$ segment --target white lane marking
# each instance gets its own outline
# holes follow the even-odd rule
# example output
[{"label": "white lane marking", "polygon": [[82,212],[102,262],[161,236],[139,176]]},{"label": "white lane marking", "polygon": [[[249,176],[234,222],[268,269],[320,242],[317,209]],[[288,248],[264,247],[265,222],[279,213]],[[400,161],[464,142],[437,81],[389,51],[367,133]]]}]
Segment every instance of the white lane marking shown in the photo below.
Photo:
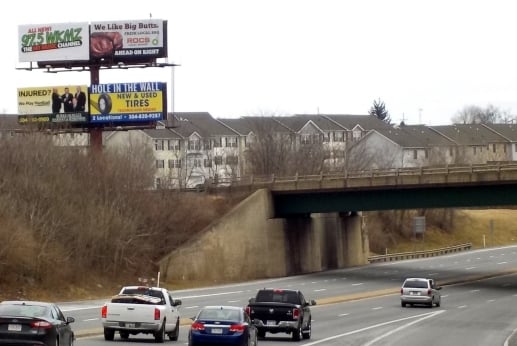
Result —
[{"label": "white lane marking", "polygon": [[98,318],[90,318],[92,319],[87,319],[83,320],[83,322],[92,321],[96,321],[100,319]]},{"label": "white lane marking", "polygon": [[465,270],[469,270],[476,269],[476,267],[469,267],[465,268]]},{"label": "white lane marking", "polygon": [[474,289],[469,291],[471,292],[469,293],[476,293],[480,291],[479,289]]},{"label": "white lane marking", "polygon": [[384,308],[382,307],[376,307],[372,308],[372,310],[379,310]]},{"label": "white lane marking", "polygon": [[421,314],[413,316],[403,318],[384,322],[366,327],[348,332],[336,335],[329,337],[316,341],[309,343],[303,345],[308,346],[316,345],[324,343],[328,341],[355,334],[370,330],[376,328],[408,320],[418,318],[420,318],[416,321],[420,321],[430,317],[432,317],[438,314],[445,312],[447,310],[439,310],[439,311]]},{"label": "white lane marking", "polygon": [[103,306],[101,305],[97,306],[85,307],[69,307],[61,308],[61,309],[63,312],[74,311],[84,310],[99,309]]},{"label": "white lane marking", "polygon": [[315,292],[319,292],[328,290],[326,289],[322,288],[324,289],[317,289],[313,291]]},{"label": "white lane marking", "polygon": [[491,299],[486,301],[489,303],[495,302],[495,299]]},{"label": "white lane marking", "polygon": [[187,296],[183,296],[177,298],[179,299],[187,299],[204,297],[208,297],[225,295],[234,294],[244,293],[244,291],[234,291],[232,292],[226,292],[207,294],[197,295]]},{"label": "white lane marking", "polygon": [[190,309],[199,308],[199,306],[184,306],[183,309]]},{"label": "white lane marking", "polygon": [[[430,316],[425,316],[414,321],[408,323],[392,330],[375,338],[362,346],[368,346],[372,345],[378,341],[379,341],[387,337],[400,331],[413,325],[421,322],[429,318],[434,317],[434,315],[428,315]],[[443,310],[436,312],[436,314],[444,312],[444,310]]]},{"label": "white lane marking", "polygon": [[235,303],[240,302],[240,300],[229,300],[228,303]]},{"label": "white lane marking", "polygon": [[339,314],[338,317],[342,317],[347,316],[350,314],[348,313],[342,313],[344,314]]},{"label": "white lane marking", "polygon": [[459,308],[457,309],[462,309],[467,308],[467,305],[462,305],[457,307]]},{"label": "white lane marking", "polygon": [[497,263],[499,265],[506,264],[509,262],[503,261],[505,262],[501,262]]},{"label": "white lane marking", "polygon": [[352,286],[357,286],[365,284],[363,283],[356,283],[352,284]]}]

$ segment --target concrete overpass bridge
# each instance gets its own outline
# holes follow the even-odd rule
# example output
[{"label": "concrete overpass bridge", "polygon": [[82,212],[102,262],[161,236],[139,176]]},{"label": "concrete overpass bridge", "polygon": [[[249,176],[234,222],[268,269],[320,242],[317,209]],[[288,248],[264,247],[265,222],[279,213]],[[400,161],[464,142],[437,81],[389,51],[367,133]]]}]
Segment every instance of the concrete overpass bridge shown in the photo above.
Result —
[{"label": "concrete overpass bridge", "polygon": [[207,186],[216,193],[226,190],[249,190],[250,196],[222,218],[208,227],[200,238],[187,246],[176,250],[160,261],[160,268],[166,279],[195,279],[201,277],[213,280],[233,280],[275,277],[367,264],[369,252],[367,227],[361,215],[361,211],[404,209],[465,207],[492,207],[517,205],[517,164],[495,164],[408,169],[376,170],[327,175],[280,177],[250,177],[225,183],[223,188]]}]

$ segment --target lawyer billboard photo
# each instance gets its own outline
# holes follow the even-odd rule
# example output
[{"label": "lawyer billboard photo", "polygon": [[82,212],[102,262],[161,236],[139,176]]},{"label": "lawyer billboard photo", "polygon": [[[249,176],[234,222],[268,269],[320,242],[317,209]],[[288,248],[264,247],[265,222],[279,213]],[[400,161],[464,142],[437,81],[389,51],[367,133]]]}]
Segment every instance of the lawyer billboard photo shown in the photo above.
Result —
[{"label": "lawyer billboard photo", "polygon": [[18,100],[19,123],[34,122],[59,122],[84,123],[88,121],[89,102],[88,89],[88,85],[63,85],[59,86],[33,87],[17,88]]}]

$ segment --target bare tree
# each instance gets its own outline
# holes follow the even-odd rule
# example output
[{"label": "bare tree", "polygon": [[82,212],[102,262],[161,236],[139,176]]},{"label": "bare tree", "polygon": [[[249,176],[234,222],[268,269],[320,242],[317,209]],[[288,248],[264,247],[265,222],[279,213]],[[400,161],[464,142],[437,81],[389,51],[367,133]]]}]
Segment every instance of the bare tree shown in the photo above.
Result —
[{"label": "bare tree", "polygon": [[485,108],[475,105],[468,105],[463,108],[457,112],[455,116],[452,117],[452,122],[456,124],[483,124],[506,123],[512,122],[516,117],[511,116],[509,111],[505,111],[489,103]]}]

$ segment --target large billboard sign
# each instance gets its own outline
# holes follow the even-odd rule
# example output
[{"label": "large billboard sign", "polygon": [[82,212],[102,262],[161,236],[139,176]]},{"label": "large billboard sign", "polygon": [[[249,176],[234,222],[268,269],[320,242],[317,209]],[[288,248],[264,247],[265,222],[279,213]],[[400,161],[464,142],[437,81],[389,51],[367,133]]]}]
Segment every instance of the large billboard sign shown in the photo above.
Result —
[{"label": "large billboard sign", "polygon": [[19,123],[39,122],[40,123],[78,123],[83,124],[88,122],[89,102],[88,85],[64,85],[62,86],[34,87],[18,88],[17,92],[18,96],[18,103]]},{"label": "large billboard sign", "polygon": [[148,63],[155,62],[157,58],[167,58],[167,21],[151,19],[140,20],[80,23],[22,25],[18,27],[19,62],[38,62],[39,67],[84,66],[90,64],[113,65],[119,63]]},{"label": "large billboard sign", "polygon": [[127,62],[136,61],[151,61],[157,58],[167,57],[166,35],[167,29],[164,20],[150,20],[124,21],[100,22],[92,22],[90,29],[91,33],[90,40],[90,56],[91,60],[104,59]]},{"label": "large billboard sign", "polygon": [[88,23],[63,23],[61,24],[41,24],[21,25],[18,29],[19,57],[19,62],[46,61],[80,61],[89,60],[89,27]]},{"label": "large billboard sign", "polygon": [[90,122],[99,124],[106,123],[132,123],[151,122],[163,120],[166,109],[166,83],[162,82],[139,82],[133,83],[97,84],[90,86],[89,90],[90,100]]}]

